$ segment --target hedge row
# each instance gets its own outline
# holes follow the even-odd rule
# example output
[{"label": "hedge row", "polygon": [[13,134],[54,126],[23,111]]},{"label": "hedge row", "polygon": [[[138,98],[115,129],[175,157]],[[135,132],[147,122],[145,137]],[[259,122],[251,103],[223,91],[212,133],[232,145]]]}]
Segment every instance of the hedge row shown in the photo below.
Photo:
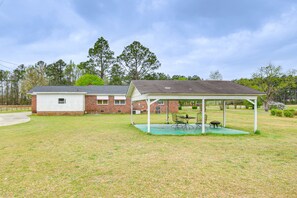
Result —
[{"label": "hedge row", "polygon": [[293,109],[280,110],[278,109],[271,109],[270,114],[273,116],[284,117],[282,116],[287,117],[291,117],[291,118],[295,116],[293,115],[297,115],[297,111],[296,111]]}]

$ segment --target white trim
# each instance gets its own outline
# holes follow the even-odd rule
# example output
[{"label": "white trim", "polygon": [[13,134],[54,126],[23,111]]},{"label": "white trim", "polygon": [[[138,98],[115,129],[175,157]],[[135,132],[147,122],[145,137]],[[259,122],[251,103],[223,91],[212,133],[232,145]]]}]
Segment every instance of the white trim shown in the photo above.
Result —
[{"label": "white trim", "polygon": [[223,127],[226,127],[226,101],[223,101]]},{"label": "white trim", "polygon": [[255,105],[255,103],[249,99],[246,99],[247,101],[254,105]]},{"label": "white trim", "polygon": [[147,101],[148,106],[147,104],[147,110],[148,114],[147,119],[148,133],[150,133],[150,105],[151,103],[149,98]]},{"label": "white trim", "polygon": [[248,99],[253,100],[257,98],[257,96],[251,95],[240,95],[234,96],[232,95],[226,96],[227,95],[223,96],[219,95],[215,96],[177,96],[156,95],[154,96],[145,94],[136,97],[132,97],[131,100],[132,101],[138,101],[150,99],[169,100],[199,100],[203,99],[212,100],[246,100]]},{"label": "white trim", "polygon": [[[109,100],[103,100],[99,99],[101,100],[96,100],[98,106],[99,105],[109,105]],[[107,101],[107,104],[98,104],[98,101]]]},{"label": "white trim", "polygon": [[75,95],[86,95],[86,92],[34,92],[30,95],[57,95],[61,94],[66,95],[64,94]]},{"label": "white trim", "polygon": [[87,94],[85,95],[92,96],[107,96],[105,95],[112,96],[125,96],[126,98],[126,94],[110,94],[104,93],[98,94],[92,93],[94,94]]},{"label": "white trim", "polygon": [[[157,104],[161,106],[164,105],[164,100],[159,100],[158,99]],[[158,103],[161,102],[163,103]]]},{"label": "white trim", "polygon": [[114,96],[114,100],[126,100],[126,96]]},{"label": "white trim", "polygon": [[253,99],[253,100],[257,98],[257,96],[245,96],[241,95],[233,96],[219,96],[221,95],[213,96],[180,96],[160,96],[162,95],[154,96],[149,95],[145,97],[148,99],[162,99],[177,100],[181,100],[186,99],[184,100],[199,99],[205,99],[209,100],[210,99],[217,100],[221,100],[225,99],[226,100],[243,99]]},{"label": "white trim", "polygon": [[151,105],[156,102],[160,100],[158,99],[157,99],[153,101],[149,104]]},{"label": "white trim", "polygon": [[254,102],[254,134],[257,130],[257,99],[255,99]]},{"label": "white trim", "polygon": [[97,96],[96,99],[99,100],[109,100],[109,96],[107,95],[102,96],[104,95],[100,96]]},{"label": "white trim", "polygon": [[[122,100],[116,99],[118,100],[114,100],[114,105],[126,105],[126,100]],[[116,104],[115,101],[124,101],[124,104]]]},{"label": "white trim", "polygon": [[205,134],[205,99],[202,99],[202,134]]}]

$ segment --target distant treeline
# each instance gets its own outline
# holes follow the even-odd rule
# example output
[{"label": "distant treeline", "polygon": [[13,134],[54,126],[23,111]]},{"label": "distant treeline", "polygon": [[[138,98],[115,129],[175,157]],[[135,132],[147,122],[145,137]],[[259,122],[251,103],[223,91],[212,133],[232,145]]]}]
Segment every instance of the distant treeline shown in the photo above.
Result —
[{"label": "distant treeline", "polygon": [[[204,80],[199,77],[199,74],[191,76],[175,75],[171,76],[164,73],[156,72],[161,65],[155,54],[141,44],[140,42],[136,41],[125,47],[123,51],[119,56],[115,57],[114,52],[110,49],[107,41],[101,36],[96,42],[93,47],[89,49],[87,60],[78,64],[71,61],[68,63],[61,59],[53,63],[48,64],[43,61],[39,61],[32,65],[20,65],[12,71],[0,70],[0,105],[15,105],[30,104],[30,97],[26,93],[35,86],[58,85],[74,85],[78,78],[85,74],[94,74],[103,79],[106,85],[128,85],[133,80]],[[292,70],[284,74],[281,71],[281,66],[277,67],[270,65],[265,67],[261,67],[250,79],[244,78],[233,81],[243,85],[265,92],[266,94],[262,99],[264,104],[272,100],[287,103],[296,103],[297,99],[297,83],[296,70]],[[210,74],[209,79],[221,80],[222,76],[218,70]]]}]

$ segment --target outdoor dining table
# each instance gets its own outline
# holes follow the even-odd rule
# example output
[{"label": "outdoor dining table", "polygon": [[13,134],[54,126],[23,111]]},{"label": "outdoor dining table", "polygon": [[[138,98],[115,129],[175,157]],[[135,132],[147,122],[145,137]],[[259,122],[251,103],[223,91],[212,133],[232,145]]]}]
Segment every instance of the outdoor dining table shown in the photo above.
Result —
[{"label": "outdoor dining table", "polygon": [[178,118],[185,119],[188,125],[189,120],[194,119],[197,117],[187,116],[178,116],[180,117]]}]

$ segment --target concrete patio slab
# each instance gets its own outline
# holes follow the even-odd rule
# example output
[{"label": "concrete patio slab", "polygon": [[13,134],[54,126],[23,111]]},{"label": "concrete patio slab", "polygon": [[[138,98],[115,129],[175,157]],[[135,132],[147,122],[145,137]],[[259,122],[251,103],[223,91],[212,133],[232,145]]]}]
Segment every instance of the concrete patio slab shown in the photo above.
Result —
[{"label": "concrete patio slab", "polygon": [[31,115],[31,112],[19,112],[17,113],[4,113],[0,114],[0,126],[5,126],[18,124],[23,123],[30,121],[30,117],[27,116]]}]

